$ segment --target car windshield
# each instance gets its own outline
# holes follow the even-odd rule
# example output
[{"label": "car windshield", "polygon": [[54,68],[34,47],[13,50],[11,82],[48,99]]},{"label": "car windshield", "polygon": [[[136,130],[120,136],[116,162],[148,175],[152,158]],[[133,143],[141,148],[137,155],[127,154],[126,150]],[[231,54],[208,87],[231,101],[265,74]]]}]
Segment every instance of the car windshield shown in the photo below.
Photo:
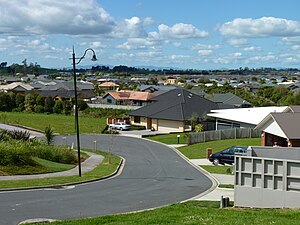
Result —
[{"label": "car windshield", "polygon": [[234,150],[232,148],[228,148],[224,150],[221,152],[224,154],[234,154]]}]

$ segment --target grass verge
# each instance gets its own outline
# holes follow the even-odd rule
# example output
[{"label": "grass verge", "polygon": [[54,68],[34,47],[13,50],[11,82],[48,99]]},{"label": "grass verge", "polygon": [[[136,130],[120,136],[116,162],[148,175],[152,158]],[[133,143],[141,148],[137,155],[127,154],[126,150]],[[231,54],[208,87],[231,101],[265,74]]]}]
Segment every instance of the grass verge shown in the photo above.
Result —
[{"label": "grass verge", "polygon": [[164,225],[170,224],[174,225],[191,224],[231,225],[241,225],[239,224],[248,225],[259,224],[292,225],[299,224],[300,215],[299,210],[275,209],[245,209],[231,208],[219,209],[219,202],[193,201],[179,204],[175,204],[157,209],[153,210],[136,213],[116,215],[112,215],[95,218],[82,219],[71,221],[65,221],[50,223],[53,225],[86,225],[91,224],[98,225],[102,224],[111,225],[130,225],[134,224],[143,225]]},{"label": "grass verge", "polygon": [[234,185],[232,184],[219,184],[220,185],[217,187],[222,188],[234,189]]},{"label": "grass verge", "polygon": [[147,137],[147,139],[153,140],[156,141],[167,144],[178,144],[178,139],[177,135],[180,135],[179,140],[179,144],[187,144],[187,138],[185,133],[177,133],[175,134],[163,134],[152,136]]},{"label": "grass verge", "polygon": [[[55,133],[66,134],[75,134],[74,120],[74,116],[70,116],[58,114],[46,114],[18,112],[2,112],[0,115],[0,122],[10,124],[19,125],[32,128],[43,132],[47,126],[51,125]],[[104,117],[100,118],[96,118],[80,116],[79,119],[80,133],[100,133],[106,126],[106,120]]]},{"label": "grass verge", "polygon": [[[222,165],[217,166],[211,165],[201,165],[202,168],[210,173],[219,174],[225,174],[231,175],[233,170],[233,166],[225,165],[224,166]],[[230,173],[228,174],[227,171],[230,170]]]},{"label": "grass verge", "polygon": [[233,146],[260,146],[261,144],[261,139],[259,138],[245,138],[241,139],[229,139],[213,141],[203,143],[199,143],[191,145],[178,148],[178,150],[186,156],[191,159],[204,158],[206,158],[206,149],[208,148],[212,148],[214,154],[214,152],[218,152],[228,147]]},{"label": "grass verge", "polygon": [[75,167],[76,166],[72,164],[68,164],[58,163],[42,159],[35,157],[33,157],[34,162],[36,162],[36,165],[34,166],[29,165],[15,166],[14,165],[0,166],[0,176],[2,175],[1,174],[6,176],[9,175],[15,175],[22,174],[22,175],[37,174],[48,173],[59,172],[71,169]]},{"label": "grass verge", "polygon": [[109,162],[109,155],[107,152],[97,151],[91,151],[91,152],[105,156],[104,157],[104,159],[101,164],[100,164],[93,170],[89,172],[85,173],[80,177],[76,175],[77,176],[73,176],[57,177],[40,179],[20,180],[0,181],[0,189],[17,188],[23,188],[43,186],[61,185],[66,184],[86,181],[98,179],[105,177],[115,172],[121,160],[121,158],[115,155],[111,155],[111,164],[107,163]]}]

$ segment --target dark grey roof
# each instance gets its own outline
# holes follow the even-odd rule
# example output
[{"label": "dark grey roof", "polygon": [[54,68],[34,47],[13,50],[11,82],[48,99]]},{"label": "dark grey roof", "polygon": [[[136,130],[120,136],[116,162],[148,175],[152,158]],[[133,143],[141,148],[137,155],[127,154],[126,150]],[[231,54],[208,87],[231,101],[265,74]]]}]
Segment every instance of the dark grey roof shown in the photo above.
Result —
[{"label": "dark grey roof", "polygon": [[227,104],[232,105],[239,107],[245,105],[252,105],[249,102],[237,96],[232,93],[226,93],[222,94],[215,94],[211,97],[207,99],[209,99],[214,102]]},{"label": "dark grey roof", "polygon": [[193,113],[197,113],[199,117],[213,109],[218,109],[218,105],[213,102],[184,89],[174,89],[153,98],[154,102],[141,108],[131,112],[127,115],[136,116],[141,116],[150,118],[161,119],[182,121],[189,120],[193,114]]},{"label": "dark grey roof", "polygon": [[289,139],[300,139],[299,126],[300,128],[300,113],[294,112],[296,113],[271,113],[271,115],[280,127],[285,134]]},{"label": "dark grey roof", "polygon": [[289,108],[290,108],[292,112],[300,112],[300,105],[292,105],[294,106],[289,106]]},{"label": "dark grey roof", "polygon": [[142,91],[144,91],[148,89],[150,90],[159,91],[169,91],[177,88],[177,87],[169,85],[141,85],[137,87]]}]

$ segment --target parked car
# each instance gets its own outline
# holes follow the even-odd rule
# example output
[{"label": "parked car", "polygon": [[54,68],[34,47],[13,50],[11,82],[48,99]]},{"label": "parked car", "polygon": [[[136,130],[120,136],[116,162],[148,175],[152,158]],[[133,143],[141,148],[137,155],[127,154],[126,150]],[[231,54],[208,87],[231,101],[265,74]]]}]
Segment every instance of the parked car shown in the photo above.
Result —
[{"label": "parked car", "polygon": [[242,153],[240,154],[246,153],[247,149],[247,147],[245,146],[232,146],[230,147],[225,149],[221,151],[210,155],[208,159],[211,162],[215,165],[222,164],[230,164],[230,165],[234,163],[234,155],[237,153]]},{"label": "parked car", "polygon": [[126,130],[129,130],[131,127],[131,125],[127,124],[124,122],[118,122],[114,124],[111,124],[109,125],[109,129]]}]

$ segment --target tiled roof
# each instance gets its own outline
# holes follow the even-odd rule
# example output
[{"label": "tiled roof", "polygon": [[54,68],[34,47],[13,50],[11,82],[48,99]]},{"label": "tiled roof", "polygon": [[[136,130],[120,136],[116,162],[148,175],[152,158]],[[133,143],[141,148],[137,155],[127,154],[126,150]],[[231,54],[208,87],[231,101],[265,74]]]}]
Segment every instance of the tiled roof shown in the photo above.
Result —
[{"label": "tiled roof", "polygon": [[110,92],[106,94],[109,95],[107,94],[111,95],[114,99],[119,100],[136,100],[147,101],[151,99],[155,96],[153,93],[144,92],[134,91],[126,90],[122,90],[124,91],[114,92]]},{"label": "tiled roof", "polygon": [[119,87],[119,85],[113,82],[104,82],[104,83],[97,85],[100,87]]}]

